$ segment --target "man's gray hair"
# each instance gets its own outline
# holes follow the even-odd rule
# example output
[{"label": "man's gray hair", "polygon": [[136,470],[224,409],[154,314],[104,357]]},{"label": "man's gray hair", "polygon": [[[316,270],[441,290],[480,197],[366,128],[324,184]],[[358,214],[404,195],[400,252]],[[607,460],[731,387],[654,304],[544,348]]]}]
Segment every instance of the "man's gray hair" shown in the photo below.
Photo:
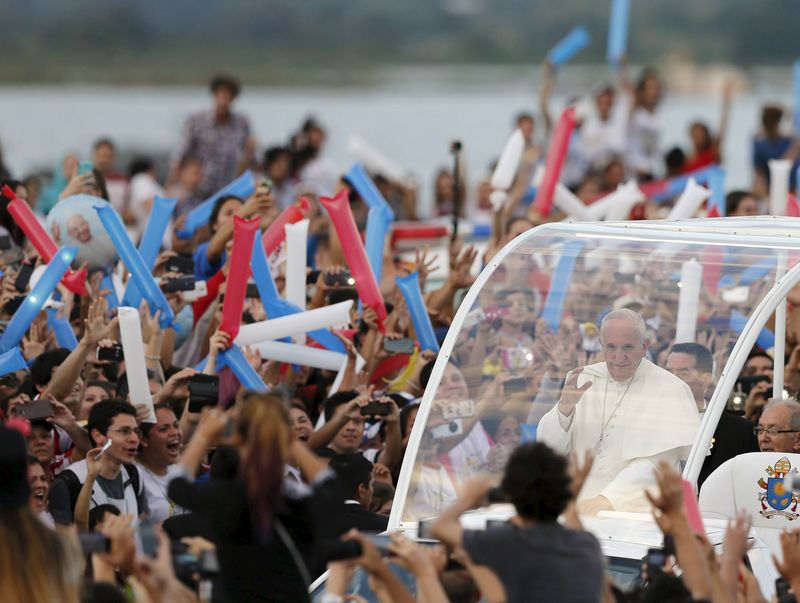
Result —
[{"label": "man's gray hair", "polygon": [[602,337],[603,330],[608,322],[616,320],[625,320],[634,326],[638,332],[641,341],[646,340],[646,327],[643,319],[640,314],[627,308],[614,310],[605,315],[601,322],[600,331]]},{"label": "man's gray hair", "polygon": [[800,402],[793,399],[785,399],[771,398],[765,405],[763,409],[765,411],[770,408],[777,407],[788,407],[791,411],[790,422],[788,428],[794,431],[800,432]]}]

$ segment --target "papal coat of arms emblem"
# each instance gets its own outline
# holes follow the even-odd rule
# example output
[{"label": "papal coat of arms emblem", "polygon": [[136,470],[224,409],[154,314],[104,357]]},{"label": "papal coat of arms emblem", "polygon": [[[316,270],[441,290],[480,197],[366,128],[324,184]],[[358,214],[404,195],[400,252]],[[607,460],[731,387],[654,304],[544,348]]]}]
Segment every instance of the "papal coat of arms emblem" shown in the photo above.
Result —
[{"label": "papal coat of arms emblem", "polygon": [[798,469],[793,469],[788,458],[783,457],[772,466],[768,466],[765,471],[769,476],[766,483],[762,477],[757,483],[763,491],[758,493],[758,498],[762,508],[760,515],[769,519],[777,515],[783,516],[791,521],[796,519],[800,514],[796,512],[800,499],[800,493],[792,490],[791,482],[792,476],[798,473]]}]

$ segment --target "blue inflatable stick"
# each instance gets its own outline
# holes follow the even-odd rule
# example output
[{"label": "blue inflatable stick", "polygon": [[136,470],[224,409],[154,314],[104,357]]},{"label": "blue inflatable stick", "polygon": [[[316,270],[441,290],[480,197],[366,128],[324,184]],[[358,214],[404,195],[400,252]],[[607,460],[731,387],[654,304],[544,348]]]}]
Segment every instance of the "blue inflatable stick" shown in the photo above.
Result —
[{"label": "blue inflatable stick", "polygon": [[584,245],[583,241],[572,240],[563,244],[560,258],[552,276],[550,286],[542,313],[542,317],[547,323],[552,332],[556,332],[559,327],[565,300],[569,287],[576,260]]},{"label": "blue inflatable stick", "polygon": [[0,352],[7,352],[19,344],[36,317],[42,309],[45,303],[69,268],[77,252],[77,247],[62,247],[54,255],[36,284],[25,297],[21,304],[12,317],[0,339]]},{"label": "blue inflatable stick", "polygon": [[209,223],[212,211],[217,199],[223,196],[230,195],[234,195],[242,199],[249,197],[256,191],[253,175],[251,171],[247,170],[240,176],[218,191],[188,213],[182,230],[177,232],[177,236],[182,239],[190,239],[199,228]]},{"label": "blue inflatable stick", "polygon": [[630,10],[630,0],[612,0],[609,22],[609,27],[607,43],[607,60],[613,67],[618,68],[622,58],[627,52],[627,44]]},{"label": "blue inflatable stick", "polygon": [[224,360],[224,364],[230,368],[245,389],[261,392],[267,392],[268,388],[262,379],[249,363],[241,349],[238,346],[234,345],[220,354],[220,358]]},{"label": "blue inflatable stick", "polygon": [[[148,269],[152,271],[162,243],[164,235],[177,203],[176,199],[154,196],[152,210],[139,245],[138,250]],[[123,296],[122,305],[128,307],[139,308],[142,297],[140,292],[135,283],[130,281]]]},{"label": "blue inflatable stick", "polygon": [[370,209],[380,206],[385,206],[394,221],[395,216],[393,211],[388,203],[370,177],[361,163],[357,163],[346,173],[345,178],[355,189]]},{"label": "blue inflatable stick", "polygon": [[[743,314],[734,309],[731,312],[729,327],[731,331],[736,333],[737,335],[741,333],[747,322],[747,317]],[[757,345],[765,351],[774,347],[775,341],[775,337],[774,332],[767,328],[763,328],[757,339]]]},{"label": "blue inflatable stick", "polygon": [[591,42],[591,38],[585,26],[581,25],[576,27],[556,44],[548,53],[547,57],[550,63],[557,67],[564,65]]},{"label": "blue inflatable stick", "polygon": [[142,257],[132,243],[119,217],[110,204],[94,206],[98,215],[120,256],[145,300],[147,300],[151,313],[161,310],[160,323],[163,329],[173,326],[174,316],[172,309],[162,291],[156,284]]},{"label": "blue inflatable stick", "polygon": [[393,220],[393,216],[388,206],[380,205],[369,209],[367,222],[365,242],[365,249],[369,263],[377,283],[380,285],[384,255],[384,250],[385,240],[391,226]]},{"label": "blue inflatable stick", "polygon": [[440,349],[431,321],[424,303],[417,272],[414,272],[406,276],[396,278],[396,283],[405,299],[416,334],[422,350],[431,350],[438,353]]},{"label": "blue inflatable stick", "polygon": [[48,323],[55,335],[59,347],[73,350],[77,347],[78,342],[73,329],[69,321],[63,317],[59,317],[57,309],[53,308],[47,308]]},{"label": "blue inflatable stick", "polygon": [[707,185],[711,193],[709,198],[708,207],[709,211],[712,207],[716,207],[720,217],[726,216],[725,197],[725,182],[726,172],[724,168],[715,165],[710,168],[707,173]]},{"label": "blue inflatable stick", "polygon": [[21,370],[25,370],[28,368],[28,364],[18,346],[15,346],[7,351],[0,354],[0,377],[10,373]]}]

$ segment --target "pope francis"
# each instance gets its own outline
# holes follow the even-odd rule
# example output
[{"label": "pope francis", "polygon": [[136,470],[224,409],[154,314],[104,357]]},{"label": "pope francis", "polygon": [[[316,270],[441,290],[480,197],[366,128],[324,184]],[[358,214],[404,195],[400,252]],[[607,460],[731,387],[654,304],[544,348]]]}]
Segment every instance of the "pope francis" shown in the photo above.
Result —
[{"label": "pope francis", "polygon": [[648,511],[650,507],[644,495],[644,488],[654,483],[654,469],[659,461],[666,460],[676,466],[685,459],[699,425],[699,415],[690,389],[683,381],[644,358],[649,343],[641,315],[628,309],[611,311],[602,321],[600,335],[605,361],[573,370],[568,374],[559,402],[540,420],[536,438],[563,454],[591,450],[595,457],[594,467],[581,492],[577,510],[583,513],[595,514],[603,510],[632,511]]}]

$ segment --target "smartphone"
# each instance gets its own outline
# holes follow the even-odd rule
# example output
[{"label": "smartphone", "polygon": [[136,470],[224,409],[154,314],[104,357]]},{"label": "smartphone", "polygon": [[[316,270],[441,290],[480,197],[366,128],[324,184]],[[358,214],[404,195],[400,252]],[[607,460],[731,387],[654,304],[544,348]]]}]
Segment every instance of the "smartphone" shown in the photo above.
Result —
[{"label": "smartphone", "polygon": [[94,553],[107,553],[111,551],[111,543],[110,539],[99,532],[79,532],[78,537],[83,555],[88,555]]},{"label": "smartphone", "polygon": [[778,578],[775,582],[775,586],[776,596],[778,600],[789,593],[790,586],[788,582],[783,578]]},{"label": "smartphone", "polygon": [[384,352],[391,354],[412,354],[414,350],[414,340],[409,338],[394,339],[384,338]]},{"label": "smartphone", "polygon": [[324,278],[325,284],[332,286],[337,285],[347,287],[352,287],[355,285],[355,281],[350,272],[346,271],[336,274],[327,273]]},{"label": "smartphone", "polygon": [[219,377],[215,375],[196,374],[190,377],[188,381],[189,399],[189,412],[196,413],[200,413],[204,407],[216,405],[219,398]]},{"label": "smartphone", "polygon": [[30,279],[33,273],[33,265],[24,262],[20,267],[15,281],[15,285],[16,290],[22,293],[26,292]]},{"label": "smartphone", "polygon": [[82,161],[79,163],[77,175],[83,175],[87,173],[93,173],[93,163],[90,161]]},{"label": "smartphone", "polygon": [[528,382],[526,378],[513,378],[503,384],[503,392],[507,395],[522,393],[528,390]]},{"label": "smartphone", "polygon": [[306,285],[314,285],[317,281],[321,272],[320,270],[313,270],[307,273],[306,280]]},{"label": "smartphone", "polygon": [[389,547],[392,543],[390,536],[388,534],[384,534],[372,532],[364,532],[363,535],[372,542],[372,543],[382,555],[389,555]]},{"label": "smartphone", "polygon": [[251,299],[255,298],[256,299],[260,297],[259,291],[257,285],[254,283],[248,283],[246,288],[246,292],[245,297]]},{"label": "smartphone", "polygon": [[8,250],[12,248],[12,243],[10,235],[2,235],[0,238],[0,251]]},{"label": "smartphone", "polygon": [[194,274],[194,260],[192,256],[182,255],[178,255],[168,259],[165,266],[166,272],[172,272],[185,275],[190,275]]},{"label": "smartphone", "polygon": [[650,548],[642,563],[641,576],[641,580],[646,581],[651,580],[662,573],[666,558],[663,549],[655,548]]},{"label": "smartphone", "polygon": [[154,525],[148,521],[140,521],[138,529],[138,533],[142,548],[142,553],[147,556],[153,558],[156,556],[158,547],[158,539],[154,529]]},{"label": "smartphone", "polygon": [[360,409],[360,414],[363,416],[389,416],[391,409],[389,404],[376,401],[371,401]]},{"label": "smartphone", "polygon": [[184,276],[173,278],[169,278],[161,282],[161,290],[166,293],[170,293],[190,291],[194,291],[195,285],[195,277],[193,276]]},{"label": "smartphone", "polygon": [[260,179],[259,184],[259,188],[265,188],[268,190],[266,191],[271,191],[273,187],[273,182],[268,178],[265,177]]},{"label": "smartphone", "polygon": [[107,361],[118,362],[124,360],[124,354],[122,345],[118,343],[114,343],[113,345],[108,347],[104,346],[97,348],[96,357],[97,361]]},{"label": "smartphone", "polygon": [[14,314],[19,308],[26,298],[24,295],[20,295],[13,298],[6,303],[3,308],[3,311],[9,314]]},{"label": "smartphone", "polygon": [[15,408],[15,414],[20,417],[32,421],[41,420],[53,417],[54,413],[51,402],[46,399],[38,399],[26,403],[17,405]]}]

